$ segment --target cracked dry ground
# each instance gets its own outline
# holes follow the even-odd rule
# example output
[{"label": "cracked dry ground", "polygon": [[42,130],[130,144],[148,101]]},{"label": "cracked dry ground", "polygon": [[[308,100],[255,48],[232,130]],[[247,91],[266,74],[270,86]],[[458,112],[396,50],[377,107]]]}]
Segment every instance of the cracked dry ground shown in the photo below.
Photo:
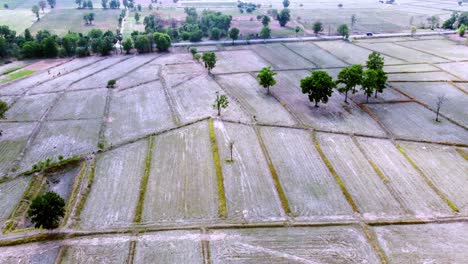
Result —
[{"label": "cracked dry ground", "polygon": [[[352,44],[339,41],[244,46],[204,47],[217,53],[218,61],[211,75],[185,50],[174,49],[171,53],[129,56],[93,57],[68,61],[20,80],[0,86],[0,98],[11,105],[6,120],[0,121],[0,173],[3,177],[0,186],[0,263],[372,263],[461,263],[468,259],[468,119],[468,48],[439,36],[420,38],[394,38],[363,40]],[[384,54],[389,77],[388,88],[368,103],[361,93],[351,95],[349,105],[343,102],[344,97],[335,91],[327,105],[313,108],[299,89],[299,80],[314,70],[323,69],[335,77],[341,68],[354,63],[364,63],[372,49]],[[67,212],[59,229],[52,231],[34,229],[25,215],[32,198],[42,190],[54,190],[67,200]],[[60,156],[79,158],[66,166],[48,172],[25,175],[35,162]],[[255,80],[256,72],[269,64],[277,73],[277,82],[268,96]],[[228,95],[230,103],[219,118],[211,107],[217,92]],[[448,98],[441,111],[441,123],[434,122],[435,99],[442,93]],[[105,88],[109,79],[117,79],[116,89]]]}]

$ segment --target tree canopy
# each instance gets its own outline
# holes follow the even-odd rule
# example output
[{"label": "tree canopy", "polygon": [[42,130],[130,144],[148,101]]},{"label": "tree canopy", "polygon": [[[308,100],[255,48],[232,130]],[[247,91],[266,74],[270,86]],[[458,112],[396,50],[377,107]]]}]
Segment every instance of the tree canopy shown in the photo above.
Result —
[{"label": "tree canopy", "polygon": [[40,195],[33,200],[29,209],[28,214],[34,224],[36,228],[40,228],[53,229],[58,227],[60,223],[60,218],[65,215],[65,203],[64,199],[57,194],[53,192],[47,192],[46,194]]},{"label": "tree canopy", "polygon": [[290,10],[286,8],[282,9],[278,15],[277,14],[277,19],[281,27],[284,27],[290,20]]},{"label": "tree canopy", "polygon": [[303,93],[308,95],[309,100],[315,103],[315,107],[318,107],[318,102],[327,103],[329,98],[333,94],[333,89],[336,85],[331,76],[327,72],[323,71],[314,71],[311,75],[306,77],[300,81],[300,85]]},{"label": "tree canopy", "polygon": [[356,93],[356,86],[361,85],[362,82],[363,68],[361,65],[355,64],[344,68],[339,72],[338,77],[337,83],[339,84],[343,84],[345,86],[338,88],[338,92],[346,94],[345,95],[345,100],[344,100],[347,104],[348,92],[352,91],[353,94]]},{"label": "tree canopy", "polygon": [[216,61],[216,54],[213,52],[206,52],[202,54],[202,59],[204,63],[205,68],[207,68],[209,72],[215,67]]},{"label": "tree canopy", "polygon": [[259,73],[257,74],[257,78],[260,85],[267,89],[267,93],[269,94],[269,89],[270,87],[275,85],[276,83],[276,81],[274,77],[276,74],[277,73],[271,70],[271,66],[269,66],[261,69]]}]

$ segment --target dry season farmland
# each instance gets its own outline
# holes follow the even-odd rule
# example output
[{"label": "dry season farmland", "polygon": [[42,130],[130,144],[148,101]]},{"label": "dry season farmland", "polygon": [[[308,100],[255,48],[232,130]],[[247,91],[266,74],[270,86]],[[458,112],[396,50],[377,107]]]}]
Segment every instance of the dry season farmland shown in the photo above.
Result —
[{"label": "dry season farmland", "polygon": [[[0,96],[10,107],[0,125],[0,263],[391,263],[461,263],[468,258],[466,243],[468,208],[468,79],[468,49],[444,36],[363,39],[246,45],[215,45],[199,47],[199,51],[214,51],[218,59],[211,73],[186,48],[174,47],[170,52],[25,62],[11,65],[35,70],[32,75],[0,85]],[[359,85],[355,94],[349,93],[347,104],[343,95],[335,89],[327,102],[320,102],[316,108],[302,92],[300,80],[317,70],[325,70],[335,81],[340,69],[354,63],[364,64],[372,50],[383,52],[389,80],[383,93],[367,98]],[[65,216],[57,230],[35,229],[27,215],[31,202],[38,193],[54,190],[66,200]],[[271,65],[277,80],[268,93],[257,81],[258,70]],[[219,115],[213,106],[217,95],[227,95],[228,103]],[[383,17],[377,21],[366,20],[356,27],[357,31],[374,28]],[[356,3],[346,0],[342,13],[347,16],[351,5],[376,5],[370,1]],[[415,15],[422,0],[404,1],[401,5],[410,5]],[[436,122],[437,100],[442,94],[445,98]],[[116,87],[106,87],[110,78],[117,80]],[[305,1],[304,8],[317,7],[316,3]],[[403,27],[402,22],[393,22],[387,27]],[[389,17],[389,12],[380,10],[379,14]],[[39,163],[51,158],[45,167]],[[326,4],[332,9],[339,2]],[[416,14],[415,21],[426,21]]]}]

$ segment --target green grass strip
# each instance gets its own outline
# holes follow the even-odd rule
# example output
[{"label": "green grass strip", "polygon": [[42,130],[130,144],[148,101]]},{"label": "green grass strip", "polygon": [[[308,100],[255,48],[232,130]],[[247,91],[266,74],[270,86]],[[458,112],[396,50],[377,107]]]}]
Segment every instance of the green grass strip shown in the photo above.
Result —
[{"label": "green grass strip", "polygon": [[17,79],[23,78],[30,75],[34,73],[36,71],[28,70],[23,70],[16,72],[9,75],[5,78],[0,81],[0,83],[5,83],[10,82]]},{"label": "green grass strip", "polygon": [[371,245],[377,253],[380,259],[382,264],[385,264],[390,263],[390,262],[384,251],[380,246],[378,242],[378,240],[374,231],[368,226],[364,224],[361,225],[361,226],[364,233]]},{"label": "green grass strip", "polygon": [[142,215],[144,202],[145,198],[145,194],[147,189],[147,185],[151,168],[151,164],[153,151],[154,143],[154,137],[150,137],[148,141],[148,146],[147,153],[145,161],[145,168],[143,177],[140,186],[139,193],[139,197],[135,214],[134,220],[135,224],[141,222]]},{"label": "green grass strip", "polygon": [[227,205],[224,184],[224,179],[220,160],[219,153],[214,127],[212,118],[208,120],[209,126],[209,134],[213,155],[213,159],[214,159],[217,178],[217,186],[219,197],[219,213],[218,213],[220,218],[227,218]]},{"label": "green grass strip", "polygon": [[459,212],[460,211],[456,205],[451,201],[450,201],[446,195],[441,192],[429,178],[417,165],[408,155],[404,149],[401,146],[397,145],[398,150],[399,150],[411,165],[416,169],[426,182],[447,204],[451,209],[451,210],[455,212]]},{"label": "green grass strip", "polygon": [[82,209],[83,209],[86,202],[88,196],[91,190],[92,185],[94,180],[95,175],[96,159],[91,166],[88,178],[88,183],[84,194],[83,195],[83,196],[79,202],[75,213],[75,217],[77,218],[81,215]]},{"label": "green grass strip", "polygon": [[464,150],[457,148],[456,149],[456,150],[464,159],[468,161],[468,152],[467,154]]},{"label": "green grass strip", "polygon": [[389,181],[389,180],[382,171],[375,163],[374,161],[370,160],[369,161],[369,162],[373,168],[374,170],[382,180],[384,183],[388,183]]},{"label": "green grass strip", "polygon": [[82,167],[78,175],[78,178],[76,179],[72,189],[72,192],[69,199],[68,200],[67,204],[66,213],[63,219],[62,224],[62,228],[66,223],[71,213],[78,194],[83,177],[85,175],[86,169],[86,164],[82,162]]},{"label": "green grass strip", "polygon": [[359,209],[357,205],[349,192],[346,187],[344,183],[330,162],[321,148],[316,137],[315,133],[312,132],[312,136],[315,147],[317,150],[320,156],[340,187],[342,192],[344,195],[346,199],[351,206],[354,212],[359,213]]},{"label": "green grass strip", "polygon": [[292,217],[293,217],[293,214],[289,204],[289,202],[280,182],[279,177],[275,168],[268,153],[264,142],[261,136],[259,131],[256,128],[257,137],[263,153],[266,159],[271,175],[272,176],[274,185],[278,193],[280,201],[284,210],[286,214]]}]

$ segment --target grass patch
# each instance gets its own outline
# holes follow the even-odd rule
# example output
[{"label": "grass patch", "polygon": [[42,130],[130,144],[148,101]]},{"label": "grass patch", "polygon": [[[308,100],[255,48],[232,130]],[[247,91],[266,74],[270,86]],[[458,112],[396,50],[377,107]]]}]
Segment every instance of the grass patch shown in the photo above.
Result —
[{"label": "grass patch", "polygon": [[76,219],[77,218],[80,216],[82,209],[83,209],[86,202],[87,198],[89,194],[94,180],[96,163],[98,161],[94,160],[93,164],[91,166],[88,178],[88,183],[84,194],[83,195],[83,196],[78,204],[75,214]]},{"label": "grass patch", "polygon": [[457,148],[456,149],[456,150],[464,159],[468,161],[468,152],[467,154],[464,150]]},{"label": "grass patch", "polygon": [[277,191],[283,208],[286,214],[290,216],[293,216],[293,214],[289,204],[289,202],[280,182],[277,172],[274,166],[268,153],[264,142],[258,130],[259,129],[255,129],[259,143],[261,147],[263,153],[266,158],[267,163],[272,177],[274,185]]},{"label": "grass patch", "polygon": [[10,232],[16,228],[18,219],[22,218],[26,214],[32,200],[42,189],[43,183],[44,183],[44,179],[43,175],[39,175],[32,178],[30,183],[28,187],[25,191],[19,203],[15,207],[7,218],[7,222],[2,231],[4,234]]},{"label": "grass patch", "polygon": [[361,225],[361,226],[364,233],[367,239],[370,243],[374,249],[377,253],[381,261],[381,263],[385,264],[390,263],[390,262],[384,251],[380,246],[378,242],[378,240],[374,231],[366,225],[364,224]]},{"label": "grass patch", "polygon": [[28,70],[22,70],[14,73],[10,74],[5,78],[0,81],[1,84],[5,83],[10,82],[14,80],[20,79],[30,75],[34,73],[36,71]]},{"label": "grass patch", "polygon": [[154,141],[154,137],[150,137],[148,141],[148,148],[146,157],[145,162],[145,168],[143,177],[141,182],[138,201],[134,219],[134,222],[137,223],[141,222],[141,219],[142,215],[145,196],[148,181],[151,167],[152,156],[153,152]]},{"label": "grass patch", "polygon": [[84,163],[83,162],[82,167],[74,184],[72,190],[72,192],[68,201],[66,209],[66,212],[62,222],[62,226],[65,225],[70,215],[78,193],[80,185],[81,185],[82,179],[86,171],[86,163]]},{"label": "grass patch", "polygon": [[11,73],[22,68],[21,66],[15,66],[17,67],[12,67],[7,69],[3,71],[0,75],[6,75]]},{"label": "grass patch", "polygon": [[316,137],[315,133],[312,132],[312,136],[314,145],[323,161],[333,176],[340,187],[342,192],[344,195],[346,199],[351,206],[354,212],[359,213],[359,209],[357,205],[341,179],[321,148]]},{"label": "grass patch", "polygon": [[369,162],[375,171],[377,173],[384,183],[389,183],[389,180],[382,171],[375,163],[374,161],[370,160],[369,161]]},{"label": "grass patch", "polygon": [[220,160],[216,137],[213,123],[213,119],[208,119],[209,127],[209,133],[210,139],[213,155],[213,159],[214,159],[217,178],[217,185],[219,196],[219,218],[227,218],[227,205],[224,184],[224,179]]},{"label": "grass patch", "polygon": [[397,148],[403,155],[410,164],[416,169],[426,182],[447,204],[451,209],[451,210],[455,212],[459,212],[460,211],[456,205],[445,196],[435,185],[427,176],[408,155],[404,149],[401,146],[397,145]]},{"label": "grass patch", "polygon": [[63,159],[55,162],[40,162],[36,164],[34,164],[32,169],[28,171],[24,172],[24,175],[30,175],[34,173],[44,171],[42,172],[48,173],[56,171],[62,169],[62,168],[75,163],[82,159],[81,158],[80,156],[74,156],[67,159]]}]

